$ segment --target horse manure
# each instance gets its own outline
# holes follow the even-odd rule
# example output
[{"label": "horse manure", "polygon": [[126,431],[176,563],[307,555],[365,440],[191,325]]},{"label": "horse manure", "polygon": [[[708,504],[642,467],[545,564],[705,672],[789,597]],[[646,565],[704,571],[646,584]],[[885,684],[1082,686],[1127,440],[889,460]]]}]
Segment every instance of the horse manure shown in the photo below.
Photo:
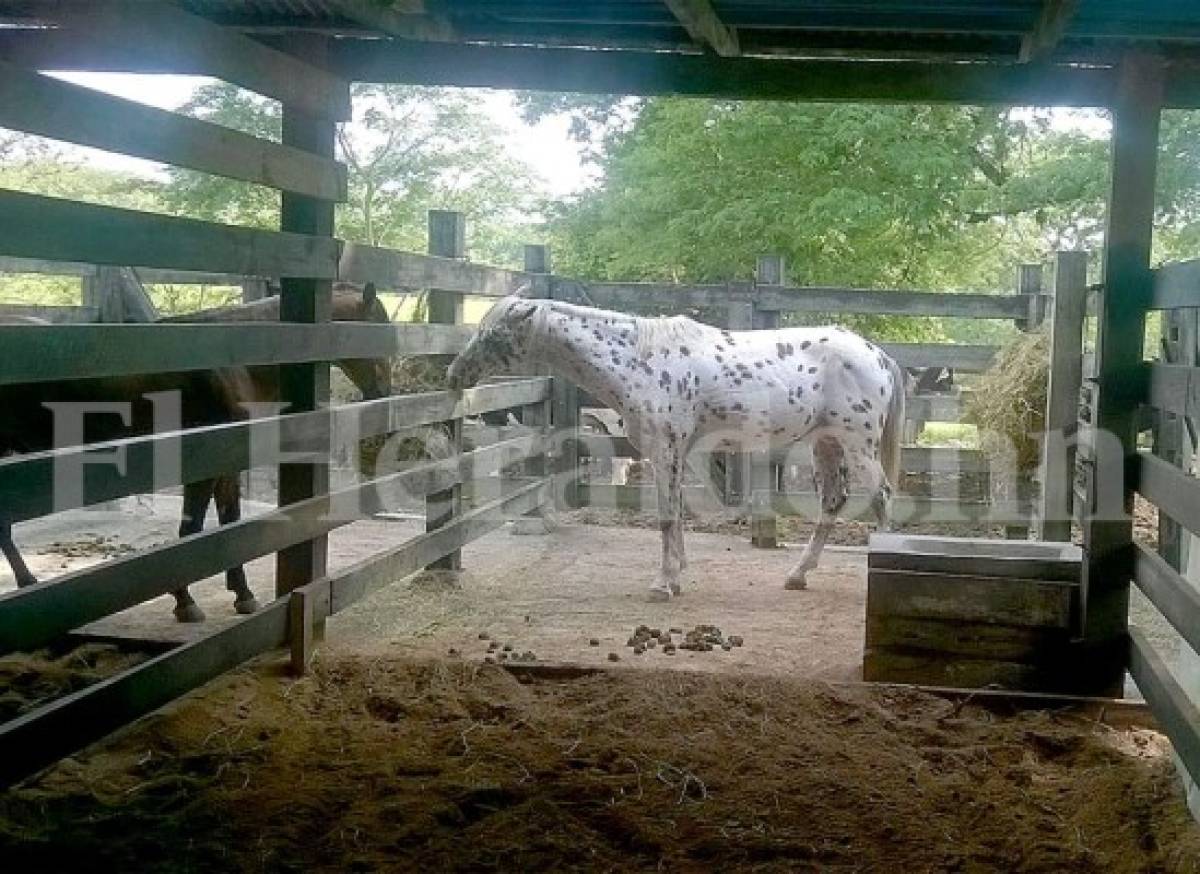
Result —
[{"label": "horse manure", "polygon": [[502,646],[503,652],[508,653],[513,651],[512,645],[507,643]]},{"label": "horse manure", "polygon": [[733,646],[737,647],[741,647],[743,644],[743,637],[739,635],[733,635],[729,637],[729,641]]},{"label": "horse manure", "polygon": [[594,647],[599,646],[600,640],[594,637],[589,640],[589,645]]},{"label": "horse manure", "polygon": [[673,627],[669,629],[669,633],[673,635],[683,635],[683,629]]},{"label": "horse manure", "polygon": [[448,650],[448,655],[453,656],[458,656],[459,652],[457,648],[451,647]]},{"label": "horse manure", "polygon": [[671,638],[669,634],[661,634],[658,638],[658,642],[665,645],[672,643]]},{"label": "horse manure", "polygon": [[485,663],[494,664],[496,661],[494,657],[490,655],[484,657]]},{"label": "horse manure", "polygon": [[633,651],[635,655],[640,655],[645,652],[645,648],[642,644],[638,644],[633,647]]},{"label": "horse manure", "polygon": [[490,640],[490,635],[486,632],[481,632],[477,635],[479,640]]},{"label": "horse manure", "polygon": [[667,655],[674,655],[676,651],[676,645],[669,643],[663,647],[663,653]]},{"label": "horse manure", "polygon": [[620,660],[620,656],[614,652],[610,652],[607,657],[609,662],[616,662]]}]

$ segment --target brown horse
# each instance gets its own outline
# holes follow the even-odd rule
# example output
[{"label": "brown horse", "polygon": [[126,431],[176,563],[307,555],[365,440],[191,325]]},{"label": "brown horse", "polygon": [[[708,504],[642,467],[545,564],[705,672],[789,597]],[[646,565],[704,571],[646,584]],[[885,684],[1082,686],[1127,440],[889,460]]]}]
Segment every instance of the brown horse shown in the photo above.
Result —
[{"label": "brown horse", "polygon": [[[147,394],[177,392],[181,402],[181,427],[190,428],[247,418],[243,403],[277,403],[280,393],[277,367],[237,367],[218,370],[78,380],[0,387],[0,408],[7,412],[0,424],[0,453],[40,451],[54,447],[54,419],[46,404],[52,402],[72,403],[121,402],[132,405],[129,423],[122,423],[117,416],[89,415],[83,441],[89,443],[151,433],[154,429],[154,407]],[[201,531],[209,504],[215,500],[219,522],[223,525],[240,519],[240,489],[236,473],[184,485],[181,537]],[[391,322],[371,283],[360,289],[340,282],[333,294],[333,319],[340,321]],[[268,298],[261,301],[168,318],[159,321],[212,323],[279,320],[279,298]],[[367,399],[390,394],[391,364],[389,359],[349,359],[336,362]],[[36,583],[11,538],[11,526],[0,507],[0,549],[8,560],[20,587]],[[235,610],[250,614],[258,606],[241,565],[227,570],[227,588],[235,594]],[[175,592],[175,617],[181,621],[201,621],[205,616],[185,587]],[[5,322],[38,323],[36,319],[12,317]]]}]

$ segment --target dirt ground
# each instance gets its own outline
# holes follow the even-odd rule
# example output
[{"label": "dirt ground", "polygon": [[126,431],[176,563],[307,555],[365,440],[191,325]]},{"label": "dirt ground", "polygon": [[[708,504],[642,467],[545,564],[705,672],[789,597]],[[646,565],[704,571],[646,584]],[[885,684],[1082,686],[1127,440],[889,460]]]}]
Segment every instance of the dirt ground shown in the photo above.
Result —
[{"label": "dirt ground", "polygon": [[[577,518],[540,537],[497,532],[468,546],[461,575],[420,574],[378,592],[331,620],[308,677],[293,680],[276,654],[236,671],[0,796],[0,853],[7,871],[182,871],[795,870],[868,871],[1200,871],[1200,831],[1187,814],[1164,736],[1154,731],[1064,712],[990,710],[913,691],[855,685],[862,654],[866,559],[860,548],[832,548],[805,592],[784,591],[781,582],[798,549],[753,550],[741,533],[689,533],[685,595],[665,605],[644,601],[659,559],[659,534],[646,528],[582,525]],[[172,536],[178,506],[161,497],[156,504],[50,518],[17,531],[42,572],[82,566]],[[81,687],[145,656],[92,642],[69,650],[0,659],[0,717],[11,718],[37,701]],[[220,580],[194,587],[211,620],[199,629],[174,623],[164,598],[92,627],[92,631],[181,640],[235,618]],[[742,638],[742,646],[666,654],[661,646],[637,655],[625,644],[638,625],[689,630],[705,623]],[[418,519],[359,522],[331,537],[332,565],[340,567],[419,532]],[[530,651],[539,664],[584,666],[595,671],[516,676],[495,663],[507,643],[510,659]],[[270,562],[250,565],[250,580],[263,599],[270,597]]]},{"label": "dirt ground", "polygon": [[0,847],[7,870],[176,871],[913,871],[1132,872],[1200,870],[1200,834],[1187,814],[1160,734],[1047,712],[999,714],[915,692],[765,677],[616,669],[566,681],[518,679],[498,666],[382,655],[344,655],[331,648],[318,657],[311,676],[293,681],[272,661],[238,671],[0,798]]}]

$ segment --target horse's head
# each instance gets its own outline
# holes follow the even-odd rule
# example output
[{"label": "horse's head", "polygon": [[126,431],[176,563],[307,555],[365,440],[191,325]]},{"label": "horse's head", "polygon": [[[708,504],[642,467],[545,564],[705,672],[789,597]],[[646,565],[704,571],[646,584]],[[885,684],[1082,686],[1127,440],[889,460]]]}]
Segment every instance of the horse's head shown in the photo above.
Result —
[{"label": "horse's head", "polygon": [[532,320],[542,305],[539,301],[530,300],[523,296],[527,289],[523,289],[516,294],[500,299],[485,316],[465,348],[453,361],[447,370],[447,383],[450,388],[457,389],[475,384],[486,375],[507,370],[527,358],[532,332]]},{"label": "horse's head", "polygon": [[[356,286],[340,283],[335,288],[333,298],[333,319],[337,321],[352,321],[390,323],[391,319],[377,293],[375,283],[368,282],[359,290]],[[390,358],[365,359],[339,359],[338,365],[358,388],[366,399],[385,397],[391,394],[392,363]]]}]

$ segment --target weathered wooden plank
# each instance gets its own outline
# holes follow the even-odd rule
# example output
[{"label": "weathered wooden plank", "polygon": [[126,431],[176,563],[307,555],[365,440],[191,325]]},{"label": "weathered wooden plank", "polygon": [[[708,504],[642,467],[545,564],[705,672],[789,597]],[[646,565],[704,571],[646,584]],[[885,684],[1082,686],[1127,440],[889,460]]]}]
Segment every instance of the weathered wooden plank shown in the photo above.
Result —
[{"label": "weathered wooden plank", "polygon": [[300,234],[265,231],[102,206],[0,189],[0,253],[20,257],[121,266],[145,266],[266,276],[335,277],[338,257],[338,241]]},{"label": "weathered wooden plank", "polygon": [[1046,628],[1073,629],[1073,606],[1078,590],[1077,584],[1050,580],[1026,580],[1013,578],[881,569],[871,569],[868,579],[867,614]]},{"label": "weathered wooden plank", "polygon": [[1069,541],[1071,536],[1072,496],[1075,462],[1074,440],[1077,436],[1079,391],[1082,383],[1082,353],[1087,297],[1087,253],[1066,251],[1056,253],[1052,307],[1050,369],[1047,390],[1045,429],[1046,433],[1042,449],[1042,487],[1039,503],[1039,537],[1044,540]]},{"label": "weathered wooden plank", "polygon": [[302,500],[279,509],[52,579],[26,588],[0,594],[0,654],[44,645],[74,628],[256,558],[321,535],[410,498],[444,489],[450,484],[493,473],[499,466],[541,450],[542,436],[532,434],[450,458],[413,467],[364,484]]},{"label": "weathered wooden plank", "polygon": [[1129,672],[1151,708],[1157,720],[1170,739],[1176,752],[1193,778],[1200,777],[1200,711],[1186,690],[1181,686],[1140,629],[1129,628]]},{"label": "weathered wooden plank", "polygon": [[0,60],[0,126],[86,146],[337,201],[346,199],[347,183],[346,168],[335,161],[208,122],[127,100],[26,70]]},{"label": "weathered wooden plank", "polygon": [[722,57],[737,57],[740,53],[736,32],[721,21],[709,0],[665,0],[665,4],[693,40],[702,45],[710,48]]},{"label": "weathered wooden plank", "polygon": [[1200,307],[1200,259],[1165,264],[1153,271],[1153,287],[1149,304],[1150,309],[1169,309],[1193,307]]},{"label": "weathered wooden plank", "polygon": [[588,295],[598,306],[627,311],[642,309],[695,309],[724,307],[732,300],[745,300],[763,309],[784,312],[847,313],[1004,319],[1019,318],[1028,315],[1028,301],[1021,296],[1012,294],[943,293],[823,287],[777,287],[739,283],[716,285],[686,286],[664,283],[590,283],[585,286]]},{"label": "weathered wooden plank", "polygon": [[0,759],[0,785],[9,786],[179,697],[257,655],[286,643],[288,616],[286,599],[272,604],[226,628],[155,657],[139,665],[38,708],[0,726],[0,747],[7,752]]},{"label": "weathered wooden plank", "polygon": [[1045,663],[1065,654],[1070,647],[1071,635],[1067,629],[1007,625],[951,619],[931,619],[868,613],[866,620],[866,646],[868,650],[888,650],[917,654],[921,651],[943,657],[949,656],[1031,664]]},{"label": "weathered wooden plank", "polygon": [[1059,106],[1107,106],[1113,101],[1115,82],[1111,69],[1057,66],[1051,74],[1034,66],[885,61],[868,63],[770,58],[717,58],[694,55],[633,52],[603,52],[509,46],[405,44],[345,40],[336,49],[336,68],[350,80],[612,94],[779,99],[972,103]]},{"label": "weathered wooden plank", "polygon": [[896,343],[880,343],[880,347],[903,367],[941,367],[968,372],[982,372],[990,367],[998,353],[995,346],[972,344]]},{"label": "weathered wooden plank", "polygon": [[[981,450],[944,447],[903,447],[902,452],[902,471],[917,473],[938,472],[953,473],[987,473],[990,469],[987,457]],[[627,437],[583,432],[579,435],[580,456],[599,458],[641,458],[640,453],[632,446]]]},{"label": "weathered wooden plank", "polygon": [[1067,30],[1078,6],[1078,0],[1043,0],[1042,7],[1032,30],[1023,36],[1018,59],[1021,63],[1039,62],[1049,58]]},{"label": "weathered wooden plank", "polygon": [[1178,415],[1194,417],[1200,414],[1200,368],[1188,365],[1176,364],[1153,363],[1145,366],[1146,405]]},{"label": "weathered wooden plank", "polygon": [[0,320],[13,317],[38,319],[54,324],[84,324],[95,323],[100,315],[98,306],[63,306],[41,305],[0,304]]},{"label": "weathered wooden plank", "polygon": [[[930,523],[987,521],[995,524],[1028,519],[1030,507],[1027,503],[1007,502],[961,502],[953,499],[933,498],[901,495],[894,498],[892,518],[896,525]],[[656,508],[656,493],[653,485],[615,485],[582,482],[578,487],[580,506],[593,506],[620,509],[651,511]],[[773,506],[778,514],[813,519],[819,515],[819,500],[815,493],[786,492],[773,495]],[[706,487],[690,486],[684,488],[684,506],[694,513],[714,513],[724,511],[723,503]],[[839,512],[839,518],[871,521],[874,517],[866,495],[852,494],[843,510]]]},{"label": "weathered wooden plank", "polygon": [[906,418],[910,421],[960,422],[970,393],[963,392],[958,394],[948,395],[910,395],[906,400]]},{"label": "weathered wooden plank", "polygon": [[1196,652],[1200,654],[1200,594],[1194,585],[1185,579],[1158,554],[1140,544],[1133,544],[1134,579],[1139,588]]},{"label": "weathered wooden plank", "polygon": [[[544,402],[549,395],[549,379],[537,378],[475,387],[458,394],[439,392],[386,398],[333,407],[329,412],[301,413],[157,434],[11,457],[0,461],[0,506],[11,523],[134,494],[145,493],[278,461],[284,447],[310,445],[312,438],[331,425],[333,450],[352,450],[360,439],[418,427],[450,418]],[[57,471],[80,469],[89,458],[120,451],[124,456],[123,470],[112,464],[90,464],[78,493],[53,488]],[[159,463],[163,459],[178,459],[178,465]]]},{"label": "weathered wooden plank", "polygon": [[1082,551],[1074,545],[1055,543],[1010,542],[984,538],[949,538],[891,533],[872,533],[869,542],[868,565],[870,569],[904,570],[992,577],[1046,580],[1079,583]]},{"label": "weathered wooden plank", "polygon": [[1200,534],[1200,480],[1169,463],[1146,452],[1139,452],[1133,465],[1134,487],[1142,496],[1165,512],[1174,520],[1196,534]]},{"label": "weathered wooden plank", "polygon": [[309,361],[333,361],[353,357],[374,358],[455,353],[463,348],[473,332],[469,326],[415,325],[385,325],[339,322],[325,325],[274,323],[219,324],[23,325],[0,325],[0,384],[27,383],[143,373],[217,369],[225,367],[282,364]]},{"label": "weathered wooden plank", "polygon": [[899,651],[881,646],[864,650],[863,679],[873,682],[950,686],[961,688],[994,688],[1049,691],[1061,690],[1064,686],[1054,681],[1054,676],[1062,673],[1043,666],[1020,662],[946,655],[936,653]]},{"label": "weathered wooden plank", "polygon": [[[1151,266],[1159,128],[1166,77],[1161,59],[1132,52],[1120,64],[1113,111],[1110,184],[1103,273],[1105,284],[1097,315],[1097,390],[1091,425],[1104,439],[1095,443],[1099,455],[1091,469],[1095,477],[1116,477],[1136,448],[1136,414],[1140,397],[1130,394],[1129,377],[1142,363],[1146,311],[1153,293]],[[1084,635],[1096,646],[1123,639],[1127,625],[1130,575],[1121,561],[1132,541],[1132,484],[1124,483],[1121,507],[1087,505],[1083,537],[1088,550],[1084,579]]]},{"label": "weathered wooden plank", "polygon": [[518,517],[544,504],[547,499],[547,483],[541,480],[517,488],[511,493],[459,515],[445,525],[408,541],[403,545],[374,556],[331,577],[331,610],[336,613],[371,593],[431,564],[440,558],[460,550],[462,546],[500,527],[509,517]]},{"label": "weathered wooden plank", "polygon": [[[302,502],[329,491],[329,421],[301,447],[309,455],[304,461],[279,461],[277,499],[280,506]],[[332,284],[329,278],[285,276],[281,279],[279,322],[328,325],[332,318]],[[325,409],[330,401],[330,367],[328,361],[310,361],[283,366],[279,370],[279,400],[296,412]],[[335,155],[336,126],[328,109],[316,115],[290,103],[282,104],[281,139],[284,144],[329,160]],[[288,546],[276,554],[275,591],[278,597],[325,575],[327,567],[328,543],[324,533]],[[336,206],[332,200],[284,190],[281,198],[280,230],[294,232],[321,238],[333,238]],[[318,64],[327,64],[327,39],[301,33],[285,40],[289,50]]]},{"label": "weathered wooden plank", "polygon": [[433,288],[469,295],[500,297],[515,293],[523,286],[545,281],[530,274],[451,258],[404,252],[347,242],[344,246],[338,272],[339,278],[346,281],[364,283],[369,281],[386,288],[422,289]]},{"label": "weathered wooden plank", "polygon": [[92,0],[86,4],[71,4],[60,9],[59,29],[43,31],[35,41],[14,40],[12,46],[3,46],[16,61],[43,69],[71,69],[184,73],[209,76],[231,82],[304,110],[313,116],[344,120],[352,117],[348,81],[300,57],[272,48],[233,30],[188,13],[170,3],[149,3],[133,0]]}]

